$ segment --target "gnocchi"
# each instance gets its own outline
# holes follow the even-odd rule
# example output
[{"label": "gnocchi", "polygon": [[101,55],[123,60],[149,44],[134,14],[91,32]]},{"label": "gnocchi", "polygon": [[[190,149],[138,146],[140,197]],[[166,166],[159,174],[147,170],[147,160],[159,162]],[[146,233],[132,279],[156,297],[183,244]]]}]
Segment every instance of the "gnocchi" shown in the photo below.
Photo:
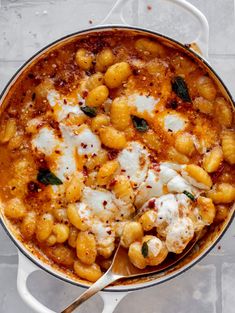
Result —
[{"label": "gnocchi", "polygon": [[108,87],[112,89],[121,86],[122,83],[126,81],[131,74],[131,70],[130,65],[126,62],[119,62],[121,63],[116,63],[108,68],[104,76],[104,80],[107,86]]},{"label": "gnocchi", "polygon": [[80,48],[82,49],[78,49],[77,53],[76,51],[75,59],[77,64],[81,69],[85,70],[89,70],[91,68],[93,59],[93,55],[86,50],[86,49]]},{"label": "gnocchi", "polygon": [[224,158],[226,161],[232,165],[235,164],[235,134],[233,131],[227,130],[222,133],[222,139],[221,137],[222,143],[222,147]]}]

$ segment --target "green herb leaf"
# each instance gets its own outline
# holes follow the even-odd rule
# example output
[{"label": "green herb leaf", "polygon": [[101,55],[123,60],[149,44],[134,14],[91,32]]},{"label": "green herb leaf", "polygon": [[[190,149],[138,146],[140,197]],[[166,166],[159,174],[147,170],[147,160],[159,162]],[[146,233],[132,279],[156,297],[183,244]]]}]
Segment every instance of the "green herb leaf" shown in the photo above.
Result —
[{"label": "green herb leaf", "polygon": [[142,251],[142,255],[144,256],[145,259],[148,255],[148,246],[147,242],[144,242],[142,246],[141,253]]},{"label": "green herb leaf", "polygon": [[86,106],[82,106],[80,107],[81,109],[87,116],[91,117],[95,117],[97,114],[96,109],[92,107]]},{"label": "green herb leaf", "polygon": [[191,100],[187,86],[183,78],[179,76],[176,76],[172,81],[172,89],[176,94],[179,97],[184,101],[189,102],[191,102]]},{"label": "green herb leaf", "polygon": [[46,168],[40,168],[38,173],[37,176],[37,180],[43,184],[46,185],[60,185],[64,183],[54,174],[48,169]]},{"label": "green herb leaf", "polygon": [[185,190],[185,191],[182,192],[187,196],[187,197],[193,201],[195,201],[195,199],[194,195],[189,192]]},{"label": "green herb leaf", "polygon": [[132,121],[135,128],[140,132],[145,132],[147,131],[149,127],[147,121],[145,119],[137,117],[138,116],[131,115]]}]

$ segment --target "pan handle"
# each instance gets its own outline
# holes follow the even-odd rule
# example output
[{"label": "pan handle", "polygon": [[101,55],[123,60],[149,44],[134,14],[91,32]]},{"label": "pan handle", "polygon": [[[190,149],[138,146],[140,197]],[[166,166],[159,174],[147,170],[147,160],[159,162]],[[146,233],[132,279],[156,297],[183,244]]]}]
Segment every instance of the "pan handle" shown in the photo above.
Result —
[{"label": "pan handle", "polygon": [[[197,37],[193,40],[193,44],[196,44],[201,50],[204,57],[208,58],[209,35],[209,25],[207,19],[203,13],[192,4],[185,0],[162,0],[164,1],[168,1],[173,3],[177,5],[192,14],[196,18],[200,25],[200,29]],[[128,25],[125,20],[122,13],[124,5],[128,1],[124,0],[117,0],[107,15],[104,19],[100,24],[103,25],[111,24],[120,25]],[[139,0],[135,2],[135,12],[139,13],[138,6]],[[192,50],[194,45],[191,46]],[[138,26],[137,24],[132,26]]]},{"label": "pan handle", "polygon": [[[31,274],[39,269],[30,261],[19,251],[18,254],[18,262],[17,285],[17,289],[19,294],[23,300],[28,306],[32,308],[34,312],[41,313],[56,313],[45,306],[34,297],[30,292],[27,287],[27,279]],[[100,292],[99,294],[103,301],[104,305],[102,313],[112,313],[115,309],[119,303],[129,292]]]},{"label": "pan handle", "polygon": [[100,292],[99,294],[101,297],[103,301],[104,305],[102,313],[113,313],[115,309],[119,303],[124,297],[130,293],[131,292]]},{"label": "pan handle", "polygon": [[38,270],[38,268],[31,262],[20,252],[18,252],[18,263],[17,284],[17,289],[19,294],[25,303],[32,308],[35,312],[40,313],[56,313],[45,306],[34,297],[29,291],[27,287],[27,280],[31,273]]}]

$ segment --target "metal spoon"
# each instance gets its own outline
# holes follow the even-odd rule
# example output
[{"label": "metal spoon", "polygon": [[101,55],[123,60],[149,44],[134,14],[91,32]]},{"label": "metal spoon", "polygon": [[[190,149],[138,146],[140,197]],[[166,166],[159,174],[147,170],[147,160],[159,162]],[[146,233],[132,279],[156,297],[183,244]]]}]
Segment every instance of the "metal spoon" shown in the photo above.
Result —
[{"label": "metal spoon", "polygon": [[164,270],[171,267],[178,262],[183,258],[190,252],[197,242],[200,237],[201,233],[199,231],[190,242],[182,253],[178,255],[173,254],[171,255],[169,254],[167,258],[164,262],[157,266],[146,267],[145,269],[139,269],[134,266],[130,261],[127,254],[127,250],[123,248],[119,243],[119,245],[114,256],[113,261],[110,267],[103,276],[99,279],[88,289],[81,295],[71,304],[60,313],[71,313],[80,305],[85,301],[95,294],[100,291],[107,286],[116,281],[122,278],[129,278],[141,276],[151,274],[155,274]]}]

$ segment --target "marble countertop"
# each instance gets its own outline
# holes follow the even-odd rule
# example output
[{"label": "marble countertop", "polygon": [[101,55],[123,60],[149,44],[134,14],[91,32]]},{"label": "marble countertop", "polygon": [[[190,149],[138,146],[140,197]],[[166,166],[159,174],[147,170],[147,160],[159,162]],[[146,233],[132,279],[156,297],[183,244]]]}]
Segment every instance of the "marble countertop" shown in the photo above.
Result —
[{"label": "marble countertop", "polygon": [[[0,92],[9,79],[25,60],[38,50],[53,40],[71,32],[97,24],[103,19],[114,2],[113,0],[0,0]],[[188,271],[175,279],[160,285],[131,293],[121,301],[115,311],[117,313],[126,313],[132,311],[138,313],[195,313],[235,313],[235,221],[234,221],[219,244],[198,264]],[[235,98],[235,20],[234,11],[235,2],[231,0],[189,0],[195,5],[207,16],[210,26],[209,61],[216,71],[222,78],[232,94]],[[185,43],[195,39],[198,28],[196,21],[173,9],[166,0],[126,0],[123,15],[127,23],[148,27],[173,36]],[[29,313],[33,311],[23,303],[16,290],[16,282],[18,258],[16,248],[0,225],[0,313]],[[29,280],[29,288],[37,298],[52,309],[57,310],[82,292],[81,288],[71,286],[41,271],[33,273]],[[92,312],[97,313],[102,311],[102,301],[100,297],[96,296],[79,310],[79,312]]]}]

